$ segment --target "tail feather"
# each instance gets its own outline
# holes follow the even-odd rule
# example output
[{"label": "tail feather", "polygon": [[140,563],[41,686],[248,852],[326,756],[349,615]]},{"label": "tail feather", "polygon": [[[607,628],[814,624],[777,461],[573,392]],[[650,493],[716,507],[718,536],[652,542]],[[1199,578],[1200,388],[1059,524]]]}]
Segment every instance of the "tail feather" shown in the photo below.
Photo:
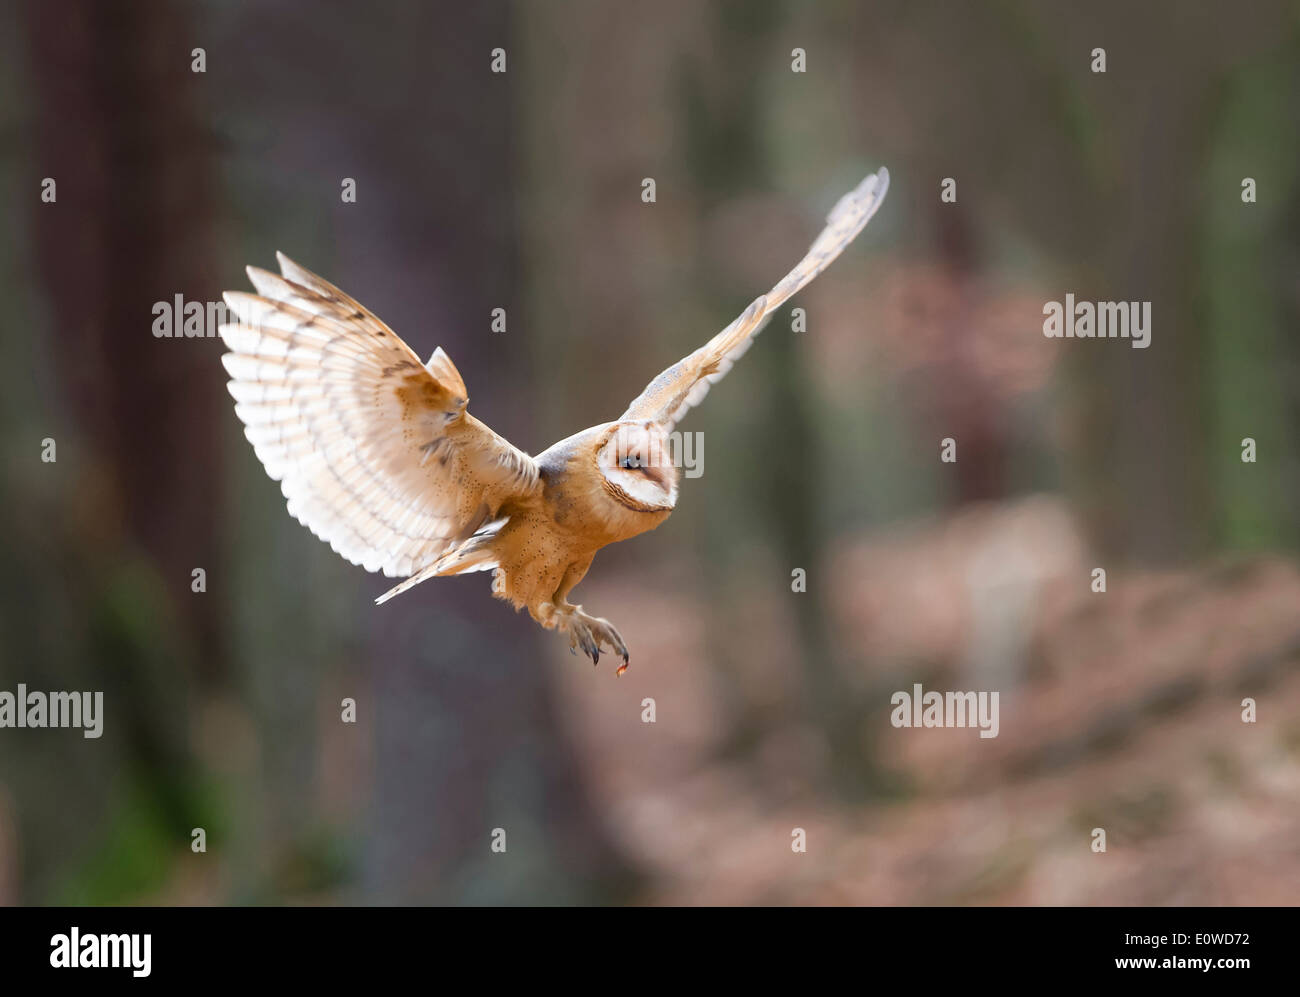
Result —
[{"label": "tail feather", "polygon": [[381,604],[431,577],[453,575],[494,569],[498,566],[491,542],[495,533],[476,535],[458,547],[444,555],[425,568],[414,574],[389,590],[376,599],[376,604]]}]

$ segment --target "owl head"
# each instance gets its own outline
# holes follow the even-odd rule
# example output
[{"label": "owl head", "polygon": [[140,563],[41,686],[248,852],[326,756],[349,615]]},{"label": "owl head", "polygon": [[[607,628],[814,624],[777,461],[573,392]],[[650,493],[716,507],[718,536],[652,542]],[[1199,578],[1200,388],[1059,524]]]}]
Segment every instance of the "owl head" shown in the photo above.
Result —
[{"label": "owl head", "polygon": [[596,463],[605,489],[618,503],[635,512],[665,512],[674,508],[677,499],[679,472],[675,464],[668,433],[655,421],[639,420],[611,424],[596,451]]}]

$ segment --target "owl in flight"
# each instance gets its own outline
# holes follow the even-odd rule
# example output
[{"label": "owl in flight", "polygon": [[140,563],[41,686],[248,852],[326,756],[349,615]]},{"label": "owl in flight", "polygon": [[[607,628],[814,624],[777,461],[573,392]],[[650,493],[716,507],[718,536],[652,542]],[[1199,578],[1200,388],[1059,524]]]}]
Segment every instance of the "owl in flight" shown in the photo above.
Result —
[{"label": "owl in flight", "polygon": [[405,580],[377,599],[380,604],[430,577],[493,570],[493,595],[527,611],[543,628],[568,631],[571,646],[597,662],[604,647],[628,661],[626,642],[612,624],[567,601],[601,547],[653,530],[669,516],[678,498],[678,470],[669,451],[669,433],[747,349],[772,313],[829,265],[863,229],[886,195],[890,176],[884,167],[840,199],[808,253],[770,292],[757,298],[711,341],[657,375],[617,420],[590,427],[530,457],[467,412],[468,392],[457,367],[439,346],[425,364],[398,335],[354,299],[279,253],[280,275],[247,267],[256,294],[228,291],[223,298],[238,321],[220,328],[236,413],[269,477],[279,481],[290,513],[349,562]]}]

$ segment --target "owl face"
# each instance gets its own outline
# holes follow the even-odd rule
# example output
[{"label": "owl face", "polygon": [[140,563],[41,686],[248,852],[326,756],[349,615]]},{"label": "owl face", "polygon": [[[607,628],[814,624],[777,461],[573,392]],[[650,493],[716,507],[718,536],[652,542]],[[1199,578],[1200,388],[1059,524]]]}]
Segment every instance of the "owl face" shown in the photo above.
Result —
[{"label": "owl face", "polygon": [[638,512],[663,512],[673,509],[677,500],[679,472],[674,463],[667,432],[657,422],[646,420],[615,423],[611,426],[605,439],[597,449],[596,464],[606,489],[621,505]]}]

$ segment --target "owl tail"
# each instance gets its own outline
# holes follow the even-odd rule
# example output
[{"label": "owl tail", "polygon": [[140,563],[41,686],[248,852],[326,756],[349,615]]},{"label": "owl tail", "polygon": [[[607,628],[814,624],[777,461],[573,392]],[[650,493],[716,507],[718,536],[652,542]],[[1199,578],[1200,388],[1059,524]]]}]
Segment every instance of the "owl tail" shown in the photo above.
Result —
[{"label": "owl tail", "polygon": [[497,567],[496,555],[490,542],[496,537],[494,533],[475,535],[464,543],[440,557],[436,561],[412,575],[376,599],[376,604],[381,604],[399,594],[431,577],[446,576],[485,570],[491,570]]}]

